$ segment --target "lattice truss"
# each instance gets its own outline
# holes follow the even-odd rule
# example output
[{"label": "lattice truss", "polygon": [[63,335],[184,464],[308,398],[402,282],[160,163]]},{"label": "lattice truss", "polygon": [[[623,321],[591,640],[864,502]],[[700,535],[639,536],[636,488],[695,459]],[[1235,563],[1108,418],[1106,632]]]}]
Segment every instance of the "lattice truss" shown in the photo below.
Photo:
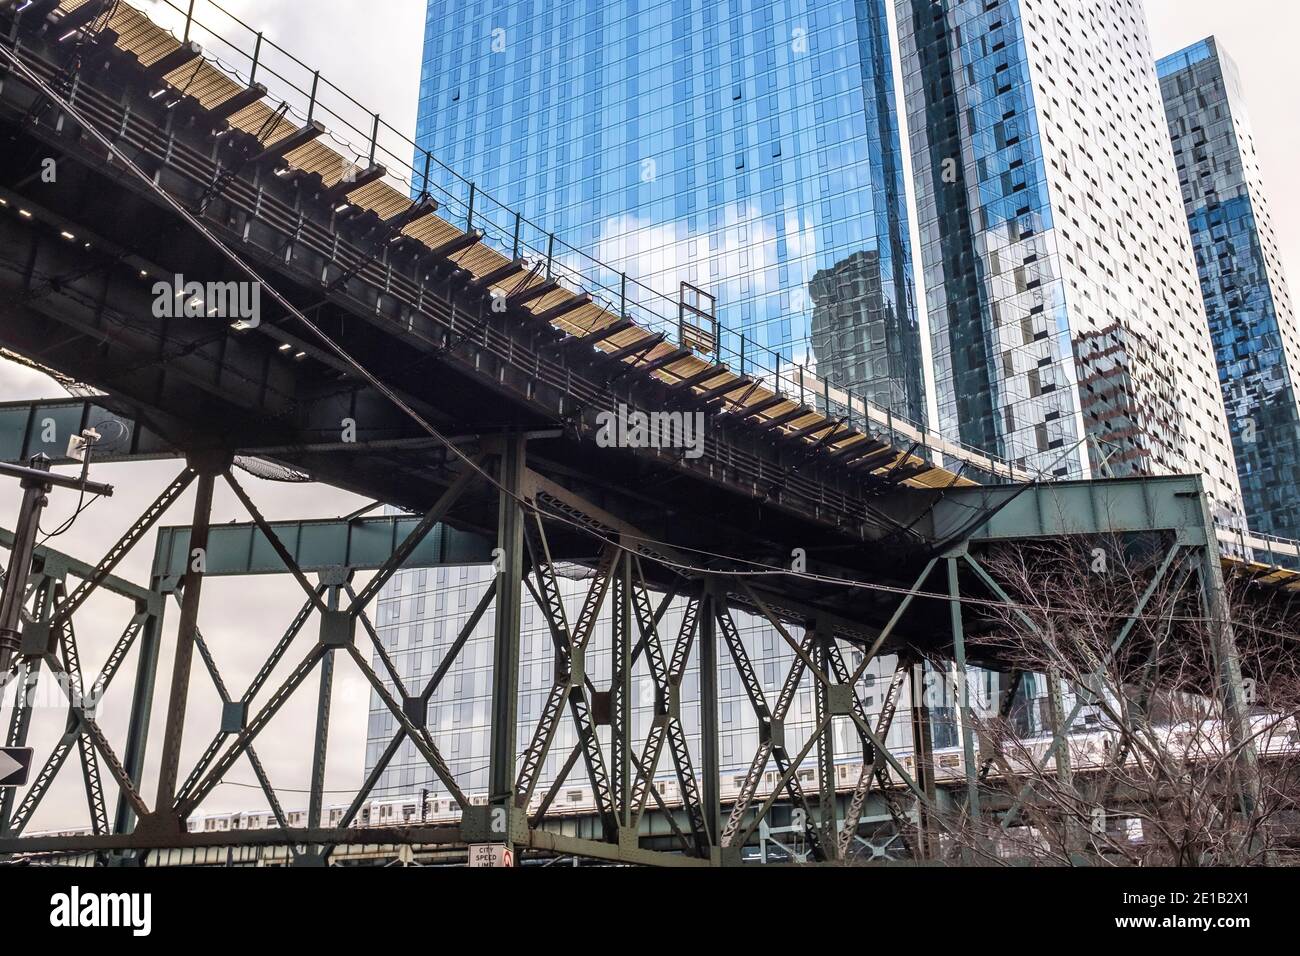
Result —
[{"label": "lattice truss", "polygon": [[[504,522],[500,542],[509,548],[512,526],[518,533],[518,580],[512,587],[510,559],[486,590],[425,685],[409,687],[385,648],[367,609],[386,585],[495,458],[480,457],[455,480],[363,586],[355,587],[353,569],[338,568],[311,580],[228,466],[188,465],[93,568],[42,547],[33,563],[23,619],[23,651],[3,680],[16,683],[5,745],[22,747],[28,740],[34,693],[43,673],[55,679],[69,702],[66,728],[24,792],[5,790],[0,812],[0,839],[19,839],[74,748],[83,772],[92,833],[83,843],[101,855],[188,844],[186,822],[240,760],[246,758],[277,822],[276,832],[294,856],[327,862],[342,831],[352,826],[388,764],[407,740],[423,756],[465,816],[457,838],[526,842],[546,826],[548,811],[580,761],[590,782],[605,843],[635,857],[643,814],[653,800],[684,858],[715,861],[722,849],[745,846],[778,799],[790,802],[815,860],[846,856],[872,783],[886,794],[900,834],[912,825],[876,749],[889,730],[908,668],[901,662],[874,730],[853,687],[873,657],[867,654],[851,675],[830,626],[811,626],[798,642],[778,615],[745,585],[735,598],[762,613],[797,655],[775,703],[769,704],[740,637],[724,586],[707,575],[683,578],[664,595],[652,592],[643,563],[653,559],[637,541],[584,512],[583,502],[536,479],[547,490],[502,499],[519,520]],[[428,705],[473,633],[504,593],[537,603],[554,644],[554,681],[530,738],[494,747],[493,762],[506,764],[506,790],[489,792],[487,814],[453,776],[426,721]],[[232,693],[198,624],[205,565],[192,559],[206,548],[215,482],[224,480],[303,593],[303,602],[242,694]],[[326,747],[335,661],[340,652],[351,660],[397,723],[397,730],[336,827],[321,830]],[[313,784],[306,828],[292,828],[255,742],[313,673],[319,674],[318,726],[308,738]],[[740,793],[724,821],[718,787],[716,674],[719,643],[724,647],[760,723],[762,739]],[[182,495],[196,485],[197,497],[183,575],[156,578],[150,591],[123,582],[112,573]],[[606,538],[575,620],[568,621],[546,526],[576,520]],[[140,791],[164,608],[171,599],[180,610],[157,797],[151,807]],[[73,616],[99,588],[130,598],[133,611],[98,675],[84,676]],[[221,722],[194,765],[182,774],[180,747],[194,650],[221,703]],[[866,760],[842,829],[837,829],[831,725],[836,716],[855,722]],[[96,722],[95,707],[135,646],[142,646],[123,758]],[[814,682],[817,724],[797,754],[785,745],[784,722],[804,680]],[[704,739],[693,745],[682,723],[683,683],[694,653],[700,660]],[[586,665],[601,614],[612,614],[610,682],[599,687]],[[542,768],[566,720],[578,740],[539,802],[535,799]],[[643,740],[633,738],[633,672],[654,687],[653,714]],[[826,787],[810,798],[796,772],[815,746]],[[654,780],[669,766],[678,784],[680,807],[669,807]],[[518,664],[518,615],[496,614],[513,633],[496,635]],[[517,666],[495,675],[497,697],[518,696]],[[665,613],[675,600],[684,607],[676,634],[660,633]],[[393,842],[429,840],[431,826],[384,834]],[[781,779],[762,800],[757,797],[765,769],[774,760]],[[111,824],[101,765],[121,796]],[[514,723],[515,707],[494,706],[495,724]],[[277,686],[270,679],[297,650],[299,658]],[[520,490],[528,490],[533,473],[523,469]]]},{"label": "lattice truss", "polygon": [[[916,598],[944,599],[951,607],[952,643],[932,642],[927,652],[932,673],[966,669],[960,572],[1000,602],[1013,603],[999,583],[969,549],[931,559],[872,638],[826,612],[793,613],[778,591],[761,591],[742,578],[705,570],[679,574],[667,592],[655,594],[647,568],[667,548],[524,465],[525,438],[487,442],[360,586],[353,567],[327,568],[313,581],[237,479],[230,459],[194,458],[94,566],[43,547],[35,553],[24,595],[20,652],[0,681],[9,687],[6,747],[26,745],[42,679],[59,689],[67,706],[66,725],[25,789],[0,793],[0,854],[24,851],[24,832],[74,749],[81,769],[90,822],[89,835],[64,839],[58,848],[93,853],[102,861],[169,848],[235,843],[249,835],[188,833],[187,822],[242,757],[252,768],[277,824],[255,838],[284,847],[301,863],[327,863],[340,845],[364,842],[415,846],[502,843],[542,854],[567,853],[635,863],[739,863],[741,849],[770,838],[773,806],[784,804],[808,861],[849,861],[862,852],[864,810],[874,794],[889,823],[866,829],[912,859],[947,859],[992,797],[1002,801],[1001,828],[1035,824],[1033,782],[1019,782],[1005,755],[976,743],[992,739],[962,690],[955,695],[963,731],[965,785],[938,786],[918,653],[895,634]],[[414,687],[400,675],[367,611],[373,601],[472,487],[491,488],[499,503],[496,574],[427,682]],[[232,693],[198,624],[211,508],[216,482],[226,483],[303,595],[303,602],[242,694]],[[468,792],[450,769],[427,722],[429,703],[490,609],[495,629],[490,783],[486,797]],[[342,817],[325,828],[321,821],[334,668],[340,654],[350,659],[398,727]],[[408,740],[427,762],[462,812],[459,824],[361,828],[353,826],[388,764]],[[307,826],[291,826],[255,743],[313,673],[319,680],[315,733],[302,736],[312,766]],[[757,749],[736,795],[724,805],[720,792],[718,664],[734,669],[759,729]],[[114,570],[191,487],[196,491],[183,573],[171,577],[155,560],[153,587],[143,589],[115,576]],[[536,724],[526,739],[515,740],[519,699],[520,601],[532,600],[544,616],[553,646],[554,676]],[[164,609],[169,600],[180,605],[157,792],[151,806],[140,792]],[[1122,648],[1158,586],[1204,594],[1205,548],[1174,538],[1136,607],[1118,620],[1110,657]],[[76,627],[91,596],[103,590],[128,600],[131,612],[97,673],[86,673]],[[181,756],[190,673],[196,650],[221,704],[221,721],[197,761],[182,775]],[[570,621],[548,533],[578,526],[601,542],[575,617]],[[789,646],[793,660],[773,700],[758,678],[732,611],[755,613]],[[564,836],[547,815],[580,762],[595,799],[599,838]],[[138,646],[135,686],[122,756],[100,726],[97,706]],[[1076,687],[1074,709],[1065,714],[1053,680],[1053,737],[1041,764],[1055,757],[1059,774],[1069,775],[1067,731],[1090,699],[1088,686]],[[857,687],[885,646],[902,648],[873,725]],[[836,793],[836,720],[851,724],[861,750],[861,772],[848,795]],[[884,744],[909,690],[913,737],[910,771]],[[541,772],[566,723],[576,741],[539,799]],[[789,727],[793,702],[810,685],[813,723],[796,747]],[[641,848],[650,801],[672,837],[671,849]],[[634,735],[633,686],[653,688],[652,712],[642,740]],[[611,653],[607,676],[593,674],[594,635],[607,632]],[[1012,671],[997,710],[1008,716],[1023,676]],[[655,781],[672,773],[681,805],[669,805]],[[688,737],[682,708],[699,704],[699,738]],[[698,663],[698,698],[684,701],[687,670]],[[941,565],[947,572],[947,594],[924,590]],[[841,645],[848,627],[858,656],[850,669]],[[682,610],[675,634],[661,629],[673,604]],[[806,791],[799,772],[815,763],[815,791]],[[116,789],[119,803],[110,817],[106,792]],[[599,632],[596,622],[608,612],[614,626]]]}]

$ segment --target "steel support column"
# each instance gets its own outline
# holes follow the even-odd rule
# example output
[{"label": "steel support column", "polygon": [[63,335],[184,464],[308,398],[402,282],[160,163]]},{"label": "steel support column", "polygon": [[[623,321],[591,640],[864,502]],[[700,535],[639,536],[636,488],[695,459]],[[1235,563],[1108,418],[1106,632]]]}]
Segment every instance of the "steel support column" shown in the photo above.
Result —
[{"label": "steel support column", "polygon": [[[19,652],[21,615],[39,529],[40,516],[47,503],[51,485],[29,476],[21,481],[23,493],[9,564],[0,595],[0,689],[4,686],[12,662]],[[35,471],[49,471],[49,460],[40,456],[30,463]]]},{"label": "steel support column", "polygon": [[498,532],[492,703],[490,736],[488,809],[504,808],[507,832],[500,834],[502,842],[511,844],[508,822],[514,809],[517,750],[516,746],[523,559],[524,512],[521,503],[527,439],[521,436],[508,436],[503,441],[497,461],[496,476],[500,486],[498,510]]},{"label": "steel support column", "polygon": [[1238,753],[1235,762],[1241,812],[1248,822],[1256,815],[1259,797],[1258,756],[1254,746],[1234,628],[1220,563],[1212,545],[1203,549],[1200,558],[1201,597],[1210,632],[1209,641],[1217,678],[1217,689],[1220,696],[1230,745]]},{"label": "steel support column", "polygon": [[950,615],[956,671],[959,714],[963,745],[963,761],[967,790],[967,813],[969,824],[978,831],[981,820],[981,812],[974,722],[972,718],[969,687],[970,677],[967,661],[958,570],[958,558],[949,556],[947,564]]},{"label": "steel support column", "polygon": [[699,667],[702,787],[702,810],[706,832],[711,846],[720,847],[719,837],[722,832],[719,747],[718,742],[719,724],[718,701],[718,659],[715,614],[716,589],[712,582],[705,582],[698,622],[699,631],[700,661]]},{"label": "steel support column", "polygon": [[[1050,668],[1047,675],[1047,697],[1054,744],[1055,774],[1064,793],[1073,789],[1069,733],[1073,720],[1073,712],[1067,716],[1065,712],[1061,677],[1058,669]],[[1072,853],[1079,847],[1077,828],[1070,818],[1063,821],[1064,831],[1063,835],[1067,854]]]},{"label": "steel support column", "polygon": [[[141,629],[126,741],[123,756],[123,765],[128,777],[138,791],[141,784],[154,699],[165,604],[165,597],[155,589],[157,599]],[[125,794],[119,793],[115,816],[113,832],[120,834],[132,832],[136,821],[135,812]]]},{"label": "steel support column", "polygon": [[837,850],[836,787],[834,753],[834,716],[831,709],[829,677],[831,673],[830,663],[831,645],[834,640],[833,630],[827,621],[816,620],[808,624],[813,631],[812,653],[817,673],[813,682],[815,717],[815,725],[823,728],[817,739],[818,792],[819,796],[818,828],[821,837],[820,841],[827,855],[834,859]]},{"label": "steel support column", "polygon": [[[335,648],[327,647],[322,658],[314,746],[308,818],[308,827],[315,828],[320,827],[323,802],[334,667]],[[327,596],[327,607],[332,612],[338,611],[340,606],[340,585],[330,585]],[[322,622],[322,633],[325,626]]]},{"label": "steel support column", "polygon": [[926,796],[926,800],[918,800],[916,810],[918,817],[916,851],[918,858],[924,860],[937,857],[937,835],[934,829],[937,822],[932,819],[927,804],[934,807],[936,795],[932,729],[925,678],[925,662],[913,664],[910,679],[914,777],[919,788]]},{"label": "steel support column", "polygon": [[615,683],[611,688],[611,729],[610,733],[614,795],[614,809],[621,828],[630,828],[632,824],[632,684],[633,655],[632,624],[632,604],[633,570],[631,558],[625,558],[620,564],[613,588],[612,669]]},{"label": "steel support column", "polygon": [[199,471],[187,566],[184,578],[184,587],[166,721],[156,801],[151,820],[164,829],[183,831],[184,821],[174,808],[188,696],[188,688],[197,629],[216,474],[225,469],[206,467]]},{"label": "steel support column", "polygon": [[[5,746],[13,748],[26,746],[42,665],[42,658],[36,654],[20,659],[18,665],[18,678],[15,683],[13,709],[7,734],[5,738]],[[42,574],[34,584],[33,621],[44,623],[52,618],[54,595],[54,580]],[[7,834],[10,829],[10,820],[17,791],[16,788],[5,788],[0,794],[0,834]],[[19,590],[17,599],[20,610],[24,593]]]}]

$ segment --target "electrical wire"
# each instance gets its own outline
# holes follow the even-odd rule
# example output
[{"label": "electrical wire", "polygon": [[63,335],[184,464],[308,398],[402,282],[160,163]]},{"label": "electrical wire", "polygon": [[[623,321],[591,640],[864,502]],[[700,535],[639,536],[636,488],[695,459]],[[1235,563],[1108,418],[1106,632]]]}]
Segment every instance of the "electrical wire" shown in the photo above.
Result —
[{"label": "electrical wire", "polygon": [[[80,515],[104,496],[96,493],[89,501],[85,501],[85,490],[83,486],[77,508],[71,516],[61,525],[56,529],[45,534],[38,543],[38,547],[42,546],[51,539],[61,536],[71,529]],[[42,530],[38,527],[38,533]]]},{"label": "electrical wire", "polygon": [[[90,500],[86,502],[86,484],[88,477],[94,440],[87,439],[84,450],[81,474],[81,487],[77,506],[72,515],[61,525],[56,529],[48,533],[38,542],[38,546],[42,546],[51,539],[61,536],[72,528],[80,515],[102,497],[102,493],[96,493]],[[40,534],[41,529],[38,521],[37,530]]]}]

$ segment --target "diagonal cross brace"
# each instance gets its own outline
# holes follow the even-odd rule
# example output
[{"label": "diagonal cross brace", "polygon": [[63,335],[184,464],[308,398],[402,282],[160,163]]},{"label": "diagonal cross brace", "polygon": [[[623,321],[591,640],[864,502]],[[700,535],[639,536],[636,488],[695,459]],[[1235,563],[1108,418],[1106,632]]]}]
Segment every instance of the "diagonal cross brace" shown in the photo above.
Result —
[{"label": "diagonal cross brace", "polygon": [[317,611],[324,613],[327,609],[320,596],[319,589],[311,584],[290,552],[236,479],[231,471],[227,470],[223,476],[226,482],[235,494],[278,556],[295,579]]},{"label": "diagonal cross brace", "polygon": [[[19,836],[40,804],[71,750],[74,743],[87,738],[81,733],[75,715],[69,713],[68,726],[15,811],[9,829],[10,835]],[[91,699],[100,700],[106,692],[131,646],[145,623],[149,615],[143,611],[135,615],[111,651],[99,675],[92,685]]]},{"label": "diagonal cross brace", "polygon": [[[539,606],[548,620],[557,655],[557,674],[528,747],[523,754],[514,790],[516,806],[526,807],[532,798],[543,763],[558,729],[559,717],[567,702],[577,727],[597,800],[608,799],[612,794],[594,727],[590,720],[589,707],[583,696],[583,687],[573,687],[572,663],[576,654],[582,651],[591,634],[616,570],[620,554],[617,548],[609,547],[603,551],[599,567],[586,596],[574,630],[570,633],[562,620],[556,620],[550,613],[545,592],[555,584],[545,569],[550,568],[549,560],[535,565],[543,592]],[[599,803],[603,813],[612,816],[612,807]]]},{"label": "diagonal cross brace", "polygon": [[[754,781],[755,788],[767,761],[765,750],[771,752],[783,774],[783,782],[795,809],[801,814],[809,845],[816,859],[824,859],[824,846],[814,818],[810,812],[806,797],[796,774],[784,774],[790,766],[789,755],[783,742],[761,742],[750,770],[751,774],[760,763]],[[715,605],[715,616],[720,625],[734,664],[741,677],[752,705],[760,723],[770,720],[771,713],[729,609],[720,602]],[[795,649],[798,659],[792,667],[801,669],[810,662],[805,651],[784,629],[779,630]],[[751,598],[756,601],[766,614],[771,614],[758,598],[751,593]],[[733,817],[740,823],[733,806]],[[831,724],[828,717],[823,730]],[[814,666],[813,673],[820,673],[820,669]],[[822,674],[823,684],[827,681]]]},{"label": "diagonal cross brace", "polygon": [[467,469],[459,475],[389,557],[355,598],[347,611],[355,617],[369,605],[391,578],[401,567],[436,524],[442,521],[464,492],[479,476],[478,467],[482,465],[482,459],[474,459],[472,467]]},{"label": "diagonal cross brace", "polygon": [[61,606],[50,623],[52,629],[56,629],[72,615],[90,595],[113,571],[126,555],[156,523],[166,511],[181,495],[197,476],[197,472],[187,467],[158,497],[104,556],[89,577],[84,580]]},{"label": "diagonal cross brace", "polygon": [[[864,761],[857,785],[850,799],[839,837],[839,856],[841,860],[847,859],[849,848],[860,824],[862,810],[870,790],[872,780],[877,778],[876,769],[877,762],[873,747],[870,751],[871,760]],[[907,676],[909,665],[906,659],[900,656],[877,719],[876,730],[877,736],[882,740],[886,740],[893,723],[901,690]]]},{"label": "diagonal cross brace", "polygon": [[[283,828],[288,828],[287,819],[274,789],[251,742],[247,749],[247,757],[254,770],[262,790],[267,799],[279,825]],[[196,626],[194,632],[195,645],[223,705],[231,703],[231,697],[220,674],[210,649],[200,630]],[[227,734],[223,732],[218,735],[218,740],[224,740]],[[297,849],[291,845],[290,850],[297,856]]]},{"label": "diagonal cross brace", "polygon": [[246,750],[257,735],[270,721],[311,672],[324,653],[324,648],[319,645],[312,647],[258,713],[237,736],[230,746],[186,795],[178,795],[173,806],[173,811],[180,820],[185,820],[221,780],[240,755]]},{"label": "diagonal cross brace", "polygon": [[[96,836],[107,834],[110,829],[97,757],[90,737],[78,727],[76,742],[82,767],[92,831]],[[83,677],[76,637],[71,618],[63,621],[59,628],[60,649],[63,656],[63,662],[71,681],[68,691],[72,698],[80,702],[85,702]],[[55,601],[66,596],[61,582],[55,586]],[[77,718],[70,713],[70,728],[77,723]]]},{"label": "diagonal cross brace", "polygon": [[415,727],[400,705],[387,690],[378,676],[369,666],[355,645],[349,644],[347,650],[374,690],[397,720],[416,749],[420,751],[462,810],[469,805],[470,801],[458,784],[426,729]]},{"label": "diagonal cross brace", "polygon": [[82,703],[73,699],[71,695],[71,679],[57,658],[52,654],[46,654],[44,658],[47,665],[59,681],[69,699],[70,708],[77,718],[83,733],[88,736],[101,756],[122,793],[139,817],[149,814],[147,806],[104,736],[96,721],[89,715]]},{"label": "diagonal cross brace", "polygon": [[[315,608],[314,602],[310,601],[304,603],[250,684],[242,700],[249,704],[257,695],[309,619]],[[178,791],[178,800],[185,800],[198,785],[206,770],[219,753],[228,736],[226,732],[218,731]],[[322,586],[317,594],[324,591]]]}]

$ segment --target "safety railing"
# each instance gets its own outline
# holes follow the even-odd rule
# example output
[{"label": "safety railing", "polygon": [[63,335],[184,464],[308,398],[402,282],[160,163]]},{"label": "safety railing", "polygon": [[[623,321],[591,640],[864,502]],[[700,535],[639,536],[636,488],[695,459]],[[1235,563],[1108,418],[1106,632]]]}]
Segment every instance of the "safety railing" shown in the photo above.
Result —
[{"label": "safety railing", "polygon": [[1220,526],[1216,531],[1222,550],[1231,553],[1237,553],[1256,563],[1291,571],[1300,571],[1300,541],[1251,531],[1242,528],[1231,529]]},{"label": "safety railing", "polygon": [[[603,307],[678,342],[678,302],[673,297],[575,247],[487,193],[296,56],[214,0],[157,0],[148,15],[180,40],[196,42],[210,62],[241,83],[261,82],[296,122],[320,121],[334,148],[359,166],[382,165],[390,185],[411,197],[429,196],[438,202],[440,217],[462,228],[482,230],[484,243],[577,291],[586,292]],[[816,362],[806,345],[773,348],[755,341],[754,336],[723,326],[719,331],[715,361],[783,396],[844,420],[845,425],[904,448],[913,447],[915,456],[940,465],[939,455],[971,466],[991,480],[1026,481],[1035,477],[1006,460],[966,445],[816,375]]]}]

